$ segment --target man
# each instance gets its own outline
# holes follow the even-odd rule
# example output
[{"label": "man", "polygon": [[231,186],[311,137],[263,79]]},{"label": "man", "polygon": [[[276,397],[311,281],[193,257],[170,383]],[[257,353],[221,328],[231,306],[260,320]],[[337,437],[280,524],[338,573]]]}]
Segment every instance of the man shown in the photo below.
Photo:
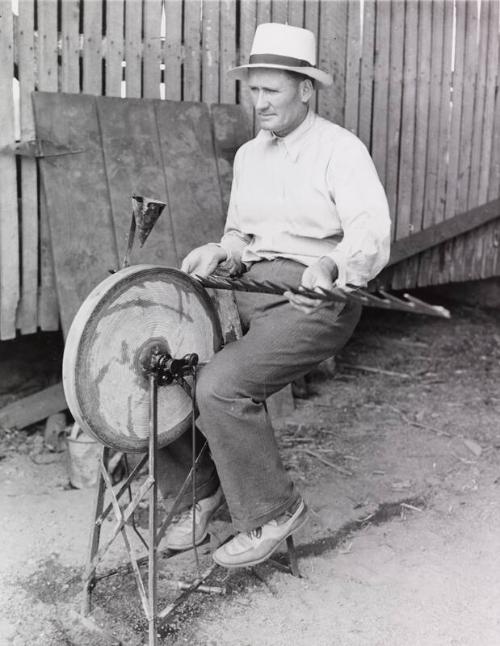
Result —
[{"label": "man", "polygon": [[[366,148],[352,133],[317,116],[309,107],[316,83],[323,87],[332,84],[332,76],[315,67],[315,40],[312,32],[287,25],[269,23],[257,27],[249,63],[229,71],[238,78],[247,81],[261,129],[257,136],[240,148],[235,159],[233,185],[224,236],[219,243],[209,243],[190,252],[181,265],[185,272],[205,276],[222,265],[233,275],[245,271],[248,278],[314,289],[365,285],[388,262],[390,222],[386,197]],[[360,317],[358,304],[324,304],[290,292],[282,296],[235,293],[245,335],[222,349],[200,372],[197,393],[199,427],[207,439],[211,454],[201,463],[198,476],[195,539],[198,544],[206,538],[208,523],[225,496],[237,535],[214,552],[213,559],[225,568],[253,565],[267,559],[280,543],[306,521],[306,506],[283,467],[264,400],[335,353],[348,341]],[[189,463],[189,448],[185,437],[165,449],[166,471],[173,477],[183,475]],[[192,510],[188,508],[166,534],[167,546],[184,550],[191,546]]]}]

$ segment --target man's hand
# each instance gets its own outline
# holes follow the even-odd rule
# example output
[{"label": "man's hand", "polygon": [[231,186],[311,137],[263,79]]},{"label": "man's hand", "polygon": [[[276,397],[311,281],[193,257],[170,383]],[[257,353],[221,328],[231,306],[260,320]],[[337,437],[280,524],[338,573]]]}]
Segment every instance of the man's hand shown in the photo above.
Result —
[{"label": "man's hand", "polygon": [[190,274],[195,274],[204,277],[208,276],[213,273],[217,266],[227,258],[227,252],[221,247],[214,243],[210,243],[194,249],[184,258],[181,266],[181,270]]},{"label": "man's hand", "polygon": [[[332,258],[325,256],[320,258],[317,262],[305,269],[302,277],[301,284],[304,288],[313,290],[319,287],[324,289],[331,290],[338,275],[338,270],[336,265]],[[285,295],[295,308],[308,314],[325,305],[324,301],[312,299],[308,297],[286,292]]]}]

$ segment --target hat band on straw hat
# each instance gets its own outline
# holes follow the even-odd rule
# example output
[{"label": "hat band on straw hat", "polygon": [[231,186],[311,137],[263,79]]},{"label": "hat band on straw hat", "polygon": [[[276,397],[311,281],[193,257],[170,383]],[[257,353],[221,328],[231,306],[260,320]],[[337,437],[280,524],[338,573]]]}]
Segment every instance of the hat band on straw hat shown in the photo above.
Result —
[{"label": "hat band on straw hat", "polygon": [[249,65],[257,65],[261,64],[272,65],[280,65],[294,67],[314,67],[309,61],[292,57],[274,54],[252,54],[249,58]]}]

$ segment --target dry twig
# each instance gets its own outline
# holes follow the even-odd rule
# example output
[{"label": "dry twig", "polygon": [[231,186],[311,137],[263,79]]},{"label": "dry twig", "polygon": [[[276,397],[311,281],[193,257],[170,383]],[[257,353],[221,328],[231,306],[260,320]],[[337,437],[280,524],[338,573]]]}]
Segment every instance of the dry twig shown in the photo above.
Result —
[{"label": "dry twig", "polygon": [[348,476],[352,476],[354,473],[345,468],[335,464],[327,460],[320,455],[315,452],[308,449],[301,448],[298,450],[315,458],[319,461],[342,474]]}]

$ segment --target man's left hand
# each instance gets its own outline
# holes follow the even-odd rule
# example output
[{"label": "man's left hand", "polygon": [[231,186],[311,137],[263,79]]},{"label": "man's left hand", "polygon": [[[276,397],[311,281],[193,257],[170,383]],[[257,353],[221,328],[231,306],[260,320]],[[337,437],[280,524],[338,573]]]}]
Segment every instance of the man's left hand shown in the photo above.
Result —
[{"label": "man's left hand", "polygon": [[[327,256],[323,256],[316,263],[306,268],[302,276],[301,285],[304,288],[313,290],[320,288],[331,290],[338,275],[338,270],[334,260]],[[303,312],[309,314],[321,307],[325,306],[325,301],[319,300],[285,291],[285,295],[293,306]]]}]

